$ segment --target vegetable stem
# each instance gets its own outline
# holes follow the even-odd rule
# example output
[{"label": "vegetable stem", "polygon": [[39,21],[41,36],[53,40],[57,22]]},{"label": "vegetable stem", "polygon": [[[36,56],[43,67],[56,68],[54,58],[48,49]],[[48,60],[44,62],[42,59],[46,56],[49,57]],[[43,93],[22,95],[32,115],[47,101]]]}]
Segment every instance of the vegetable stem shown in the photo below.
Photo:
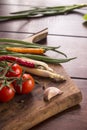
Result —
[{"label": "vegetable stem", "polygon": [[[52,51],[62,54],[60,55],[65,55],[63,56],[67,57],[66,54],[65,54],[62,52],[55,50],[58,49],[60,46],[55,47],[42,45],[34,43],[32,45],[32,43],[19,40],[11,39],[4,38],[0,38],[0,42],[5,42],[9,44],[3,44],[3,46],[7,47],[11,46],[9,47],[19,47],[23,46],[24,48],[24,46],[28,48],[28,47],[31,48],[40,48],[44,49],[44,51],[52,50]],[[1,44],[0,47],[2,48]],[[14,44],[11,43],[16,43]],[[18,50],[17,48],[16,50]],[[13,49],[12,48],[12,50],[13,50]]]},{"label": "vegetable stem", "polygon": [[15,53],[11,52],[2,51],[1,53],[0,51],[0,55],[10,55],[18,57],[24,57],[33,59],[43,61],[49,63],[59,64],[60,63],[64,63],[74,59],[76,59],[76,57],[72,58],[58,59],[52,58],[45,56],[40,55],[28,54]]},{"label": "vegetable stem", "polygon": [[[0,38],[0,42],[9,43],[15,43],[15,45],[9,44],[8,45],[16,46],[19,45],[27,45],[28,48],[29,46],[32,47],[36,48],[39,47],[45,48],[48,49],[46,48],[50,49],[53,48],[51,49],[56,49],[60,47],[61,46],[55,47],[54,47],[42,45],[35,43],[31,44],[33,43],[23,41],[21,40],[12,39],[8,38],[10,39],[6,38]],[[6,43],[5,45],[7,45]],[[4,44],[3,43],[3,45],[4,45]]]},{"label": "vegetable stem", "polygon": [[1,21],[6,20],[13,20],[18,19],[29,18],[40,17],[47,16],[56,15],[68,13],[76,9],[82,8],[83,7],[87,7],[87,4],[78,4],[76,5],[62,6],[46,7],[38,7],[28,10],[24,10],[16,12],[11,12],[10,15],[4,16],[0,16],[0,19]]}]

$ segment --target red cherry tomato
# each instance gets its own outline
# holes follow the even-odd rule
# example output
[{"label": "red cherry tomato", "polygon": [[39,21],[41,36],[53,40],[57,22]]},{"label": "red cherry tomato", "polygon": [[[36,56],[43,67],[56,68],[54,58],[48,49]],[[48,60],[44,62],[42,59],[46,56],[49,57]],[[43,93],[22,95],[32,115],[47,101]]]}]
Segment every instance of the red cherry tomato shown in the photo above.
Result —
[{"label": "red cherry tomato", "polygon": [[19,83],[18,85],[16,81],[14,83],[14,87],[17,93],[22,94],[27,94],[33,90],[35,84],[34,80],[32,76],[28,74],[23,74],[22,80],[23,78],[24,81],[22,83],[22,87]]},{"label": "red cherry tomato", "polygon": [[[10,84],[8,88],[8,86],[4,86],[0,91],[0,102],[7,102],[11,100],[11,98],[12,100],[15,94],[14,88],[12,84]],[[0,86],[1,88],[1,83]]]},{"label": "red cherry tomato", "polygon": [[6,75],[8,77],[17,77],[21,75],[22,73],[22,67],[16,63],[14,64],[13,64],[11,68],[12,70],[13,71],[8,71]]}]

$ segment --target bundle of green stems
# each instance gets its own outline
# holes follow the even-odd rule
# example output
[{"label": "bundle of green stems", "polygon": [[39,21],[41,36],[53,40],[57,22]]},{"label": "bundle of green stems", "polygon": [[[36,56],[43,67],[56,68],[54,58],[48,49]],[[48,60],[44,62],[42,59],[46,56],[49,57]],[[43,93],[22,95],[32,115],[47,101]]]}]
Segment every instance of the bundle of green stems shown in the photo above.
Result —
[{"label": "bundle of green stems", "polygon": [[29,10],[24,10],[16,12],[12,12],[6,16],[0,16],[0,21],[7,20],[23,19],[26,18],[34,18],[48,16],[57,15],[71,13],[73,10],[78,9],[85,7],[87,7],[87,4],[78,4],[76,5],[71,5],[65,6],[61,6],[47,7],[35,7]]},{"label": "bundle of green stems", "polygon": [[[55,47],[53,46],[42,45],[35,43],[31,43],[19,40],[12,39],[0,38],[0,56],[5,55],[9,55],[19,57],[25,57],[37,60],[43,61],[49,63],[55,63],[56,64],[63,63],[67,62],[76,58],[76,57],[71,58],[67,58],[67,55],[64,53],[58,50],[57,50],[60,46]],[[61,59],[57,58],[59,59],[55,58],[57,59],[49,57],[46,55],[41,55],[29,54],[25,54],[21,53],[13,52],[6,50],[6,47],[19,47],[34,48],[42,48],[53,51],[62,55],[66,57]]]}]

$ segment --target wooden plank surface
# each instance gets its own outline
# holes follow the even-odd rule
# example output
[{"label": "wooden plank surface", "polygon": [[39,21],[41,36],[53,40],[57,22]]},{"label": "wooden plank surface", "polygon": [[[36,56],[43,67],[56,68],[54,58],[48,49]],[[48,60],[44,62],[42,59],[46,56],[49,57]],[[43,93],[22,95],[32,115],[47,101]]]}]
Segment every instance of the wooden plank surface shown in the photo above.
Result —
[{"label": "wooden plank surface", "polygon": [[[28,33],[38,32],[38,31],[43,29],[44,28],[48,27],[49,29],[49,34],[54,34],[55,36],[55,34],[71,36],[82,36],[87,37],[86,33],[86,29],[85,27],[83,17],[82,19],[83,13],[84,15],[87,11],[87,8],[80,9],[76,12],[78,13],[74,13],[65,15],[61,15],[57,16],[47,17],[35,19],[28,19],[18,20],[12,21],[0,22],[0,31],[8,31],[8,29],[9,27],[9,31],[20,32],[30,32]],[[6,5],[1,5],[0,10],[0,15],[5,15],[13,11],[28,9],[30,8],[28,6],[24,6],[10,5],[12,6]],[[74,20],[74,21],[72,20],[73,18]]]},{"label": "wooden plank surface", "polygon": [[[51,106],[53,101],[57,103],[67,92],[68,92],[66,88],[69,87],[69,93],[70,92],[71,92],[70,88],[73,88],[68,86],[72,84],[73,84],[70,78],[71,76],[74,80],[74,88],[80,88],[76,90],[76,95],[78,95],[79,89],[80,89],[82,94],[83,99],[80,105],[75,106],[61,113],[59,113],[43,122],[33,128],[30,129],[33,130],[58,130],[56,129],[63,130],[86,130],[87,128],[87,96],[86,91],[87,93],[87,60],[86,62],[87,56],[86,52],[87,48],[87,25],[84,21],[82,17],[84,13],[87,13],[87,8],[83,8],[78,11],[78,13],[75,13],[63,16],[63,15],[44,18],[38,19],[25,20],[17,21],[0,22],[0,37],[5,37],[21,39],[37,32],[43,29],[44,28],[48,27],[48,32],[49,34],[46,41],[43,42],[47,44],[48,45],[57,45],[61,44],[61,50],[62,50],[67,53],[69,57],[75,56],[79,57],[76,60],[63,64],[63,69],[60,69],[60,73],[62,73],[66,75],[65,71],[67,72],[68,76],[69,80],[65,83],[61,84],[56,84],[50,81],[46,84],[49,86],[50,84],[55,86],[55,85],[61,89],[65,90],[65,91],[64,95],[60,95],[60,96],[56,98],[59,100],[55,101],[55,97],[50,103],[46,105],[44,101],[43,103],[42,101],[42,107],[38,107],[38,104],[35,104],[34,108],[35,107],[37,106],[36,112],[40,109],[39,114],[40,112],[42,113],[43,108],[45,105],[47,110],[48,108],[47,106]],[[34,119],[28,120],[27,120],[29,116],[33,115],[31,114],[30,113],[31,109],[30,105],[34,105],[35,102],[41,103],[42,100],[43,102],[42,94],[43,96],[43,92],[40,86],[36,86],[34,90],[31,94],[27,95],[21,96],[16,95],[15,99],[14,99],[10,102],[2,105],[0,102],[0,129],[4,129],[8,128],[9,130],[9,125],[7,125],[7,123],[12,122],[12,124],[10,123],[11,127],[16,123],[18,124],[18,127],[28,129],[29,121],[34,123],[30,125],[32,126],[35,122],[31,121]],[[14,1],[10,0],[0,0],[0,15],[5,15],[9,13],[11,11],[15,11],[25,9],[29,9],[31,5],[32,6],[46,6],[65,5],[87,3],[87,0],[71,0],[67,1],[67,0],[62,1],[58,0],[36,0],[18,0]],[[23,121],[27,121],[25,127],[22,121]],[[52,66],[54,69],[58,71],[57,67]],[[47,111],[43,113],[46,117],[47,115]],[[56,54],[52,54],[53,57],[56,57]],[[58,110],[57,108],[57,113],[60,109],[60,106]],[[28,115],[25,118],[24,114]],[[36,96],[38,92],[40,95]],[[18,117],[18,119],[17,120],[14,118]],[[42,117],[38,120],[41,121]],[[41,80],[42,83],[45,80]],[[22,114],[23,118],[20,118]],[[6,125],[8,127],[5,127],[5,123]],[[68,84],[70,81],[70,84],[68,85]],[[49,52],[48,55],[50,55]],[[72,93],[74,92],[73,90]],[[73,98],[68,98],[71,99]],[[19,111],[19,116],[18,114]],[[21,124],[22,126],[19,125]],[[16,129],[16,124],[15,127]]]},{"label": "wooden plank surface", "polygon": [[53,68],[55,72],[59,73],[65,76],[66,80],[66,82],[62,83],[59,84],[59,83],[52,82],[51,80],[47,79],[40,78],[38,79],[41,84],[46,84],[47,88],[48,87],[54,86],[60,88],[64,93],[59,96],[55,97],[54,99],[49,102],[44,102],[43,99],[43,92],[41,86],[35,86],[34,92],[33,90],[32,93],[28,95],[23,95],[21,96],[17,95],[11,102],[7,103],[0,104],[0,129],[3,130],[10,130],[8,129],[17,130],[26,130],[31,128],[37,124],[60,112],[65,110],[80,103],[82,99],[82,95],[80,90],[77,87],[72,81],[69,77],[64,70],[62,66],[58,66],[52,65],[51,67]]},{"label": "wooden plank surface", "polygon": [[74,4],[79,3],[79,4],[83,3],[87,3],[87,0],[72,0],[74,1],[70,0],[68,1],[66,0],[62,1],[58,0],[54,0],[48,1],[50,0],[43,0],[45,1],[41,0],[37,0],[37,3],[36,0],[24,0],[26,1],[22,0],[18,0],[14,1],[10,0],[0,0],[0,4],[5,4],[16,5],[14,4],[19,5],[28,5],[26,6],[31,5],[38,5],[36,6],[40,5],[43,6],[44,5],[45,6],[50,5],[54,5],[54,7],[57,3],[59,5],[63,4],[61,5],[69,4],[67,5],[72,4]]}]

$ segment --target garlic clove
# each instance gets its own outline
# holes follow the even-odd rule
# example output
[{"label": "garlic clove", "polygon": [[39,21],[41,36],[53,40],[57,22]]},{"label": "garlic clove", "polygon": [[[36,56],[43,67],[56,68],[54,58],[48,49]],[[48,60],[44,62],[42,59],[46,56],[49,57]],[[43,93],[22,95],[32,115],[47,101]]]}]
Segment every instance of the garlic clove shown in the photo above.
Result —
[{"label": "garlic clove", "polygon": [[48,87],[50,88],[46,88],[44,91],[44,100],[48,101],[52,99],[54,97],[63,93],[64,92],[59,89],[55,87]]}]

